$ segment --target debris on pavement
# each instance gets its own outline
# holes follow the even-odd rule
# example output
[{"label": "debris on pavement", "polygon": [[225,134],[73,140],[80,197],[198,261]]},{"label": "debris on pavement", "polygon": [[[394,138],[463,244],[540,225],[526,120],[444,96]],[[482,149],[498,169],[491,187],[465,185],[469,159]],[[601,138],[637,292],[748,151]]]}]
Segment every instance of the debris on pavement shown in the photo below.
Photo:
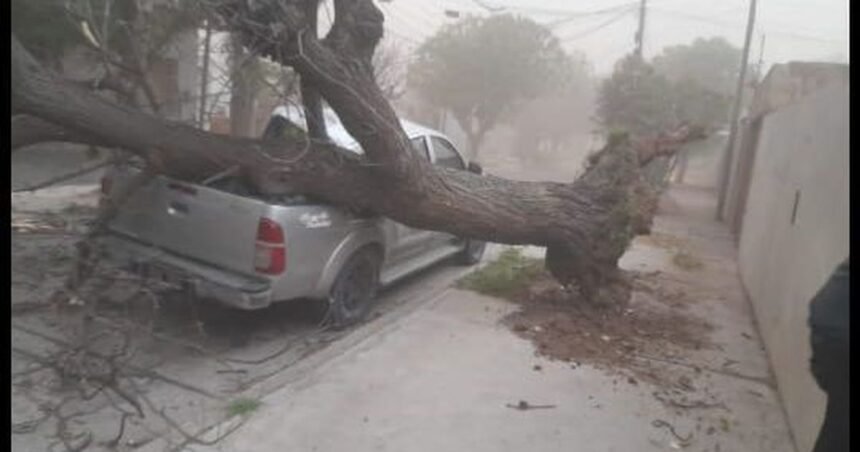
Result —
[{"label": "debris on pavement", "polygon": [[[672,284],[663,279],[662,274],[648,273],[630,273],[631,279],[642,284],[647,284],[651,291],[634,291],[630,306],[611,308],[590,305],[579,300],[575,292],[565,291],[547,275],[539,275],[523,290],[507,299],[519,305],[521,309],[507,316],[503,321],[516,334],[534,343],[539,355],[569,363],[573,369],[583,362],[612,374],[669,387],[678,385],[677,372],[665,374],[666,366],[658,361],[671,353],[680,353],[684,350],[698,350],[710,347],[709,332],[714,328],[706,321],[665,304],[662,296]],[[693,303],[680,291],[675,291],[673,303]],[[680,384],[688,389],[696,389],[691,378],[685,376]]]},{"label": "debris on pavement", "polygon": [[549,409],[556,408],[556,405],[533,405],[526,401],[521,400],[516,404],[506,404],[506,407],[509,408],[518,410],[523,411],[537,409]]},{"label": "debris on pavement", "polygon": [[691,433],[685,436],[682,436],[677,433],[673,425],[666,421],[661,419],[655,419],[651,424],[656,428],[666,428],[678,442],[676,443],[681,447],[685,447],[691,444],[693,434]]},{"label": "debris on pavement", "polygon": [[62,231],[66,226],[65,222],[60,219],[54,218],[18,217],[20,218],[13,218],[11,225],[13,232],[26,233],[34,234],[35,233],[53,233]]},{"label": "debris on pavement", "polygon": [[681,391],[673,388],[657,390],[651,394],[656,399],[661,402],[667,407],[685,409],[703,409],[722,408],[728,410],[723,402],[716,399],[713,395],[707,393],[705,399],[692,399],[688,397],[689,393],[685,391]]},{"label": "debris on pavement", "polygon": [[688,271],[693,271],[702,269],[704,266],[703,262],[698,258],[689,252],[684,250],[679,250],[674,255],[672,259],[673,264],[679,268]]}]

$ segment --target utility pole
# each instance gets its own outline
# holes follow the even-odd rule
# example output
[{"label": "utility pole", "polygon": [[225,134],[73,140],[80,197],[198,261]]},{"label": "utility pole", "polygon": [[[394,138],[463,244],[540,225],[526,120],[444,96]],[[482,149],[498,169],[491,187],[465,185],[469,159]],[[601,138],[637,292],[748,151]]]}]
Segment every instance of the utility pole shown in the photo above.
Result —
[{"label": "utility pole", "polygon": [[763,33],[761,37],[760,44],[760,49],[759,56],[757,64],[757,69],[759,81],[763,78],[764,74],[763,73],[763,55],[765,44],[766,35]]},{"label": "utility pole", "polygon": [[636,46],[635,53],[640,60],[642,59],[643,53],[644,30],[645,26],[646,0],[641,0],[640,5],[639,20],[639,24],[637,32],[635,38]]},{"label": "utility pole", "polygon": [[750,5],[744,46],[743,48],[736,92],[730,120],[730,131],[720,170],[720,182],[718,202],[716,214],[716,220],[723,220],[723,209],[725,205],[730,177],[731,164],[740,113],[751,42],[752,34],[754,27],[756,8],[756,0],[751,0]]},{"label": "utility pole", "polygon": [[210,21],[206,19],[205,27],[205,31],[202,68],[201,75],[201,80],[199,106],[198,123],[201,129],[205,127],[206,123],[206,107],[208,91],[209,66],[210,60],[210,55],[211,35],[212,29]]}]

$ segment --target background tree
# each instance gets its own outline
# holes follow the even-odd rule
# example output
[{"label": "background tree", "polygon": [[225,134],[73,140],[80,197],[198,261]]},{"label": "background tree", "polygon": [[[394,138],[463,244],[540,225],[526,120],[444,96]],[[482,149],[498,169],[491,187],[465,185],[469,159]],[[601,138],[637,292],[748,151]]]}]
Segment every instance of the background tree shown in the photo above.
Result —
[{"label": "background tree", "polygon": [[571,69],[571,61],[549,30],[527,18],[510,15],[497,15],[487,18],[468,18],[443,28],[419,48],[416,59],[409,71],[409,80],[426,98],[438,107],[449,110],[466,133],[472,153],[476,155],[487,132],[523,101],[535,98],[567,77]]},{"label": "background tree", "polygon": [[722,37],[698,38],[688,45],[677,45],[664,48],[660,54],[654,57],[652,63],[656,72],[663,75],[673,82],[682,82],[695,83],[705,90],[718,95],[731,96],[734,92],[738,74],[741,50],[733,46]]},{"label": "background tree", "polygon": [[397,100],[405,93],[406,78],[405,74],[406,68],[403,62],[405,57],[401,48],[391,41],[382,41],[372,56],[372,63],[376,81],[386,98],[390,101]]},{"label": "background tree", "polygon": [[630,55],[619,61],[611,77],[602,83],[598,108],[598,115],[605,127],[623,129],[637,133],[684,121],[712,127],[726,122],[732,94],[735,86],[740,55],[740,51],[722,38],[697,39],[690,44],[667,47],[649,63]]},{"label": "background tree", "polygon": [[677,121],[672,86],[667,78],[655,72],[652,66],[635,55],[629,55],[618,62],[611,76],[602,82],[599,93],[597,111],[599,121],[606,130],[622,130],[635,134],[648,134],[667,127]]},{"label": "background tree", "polygon": [[229,113],[230,121],[230,133],[235,136],[250,137],[254,135],[255,108],[257,97],[262,88],[263,66],[258,57],[248,52],[242,45],[239,35],[231,34],[229,39],[230,93]]},{"label": "background tree", "polygon": [[591,132],[592,124],[592,114],[595,86],[584,54],[571,57],[571,70],[563,81],[550,88],[538,98],[523,103],[510,121],[516,132],[515,149],[527,150],[528,154],[522,156],[539,159],[543,157],[551,159],[559,157],[557,153],[563,151],[573,137],[578,134]]},{"label": "background tree", "polygon": [[741,50],[733,46],[721,36],[707,39],[698,38],[688,45],[668,46],[652,62],[655,71],[664,76],[673,84],[673,100],[676,106],[676,114],[679,118],[701,124],[715,125],[725,123],[728,119],[729,110],[736,86],[741,54]]}]

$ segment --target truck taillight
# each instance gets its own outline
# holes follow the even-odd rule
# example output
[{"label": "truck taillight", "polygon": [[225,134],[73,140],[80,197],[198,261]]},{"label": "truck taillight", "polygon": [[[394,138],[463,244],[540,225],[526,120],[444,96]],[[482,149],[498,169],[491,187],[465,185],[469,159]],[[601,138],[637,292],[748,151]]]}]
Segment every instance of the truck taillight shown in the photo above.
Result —
[{"label": "truck taillight", "polygon": [[260,218],[258,225],[255,249],[255,270],[261,273],[273,275],[281,274],[286,268],[286,253],[284,235],[283,230],[279,224],[272,220],[267,218]]}]

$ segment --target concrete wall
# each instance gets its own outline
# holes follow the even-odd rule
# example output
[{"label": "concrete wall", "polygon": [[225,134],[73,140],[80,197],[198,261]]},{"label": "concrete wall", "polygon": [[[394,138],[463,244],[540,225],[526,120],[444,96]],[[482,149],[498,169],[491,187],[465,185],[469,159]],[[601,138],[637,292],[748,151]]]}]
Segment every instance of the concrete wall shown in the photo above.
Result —
[{"label": "concrete wall", "polygon": [[810,62],[791,62],[787,63],[774,65],[754,93],[750,102],[750,116],[754,117],[774,111],[826,86],[833,84],[848,83],[849,77],[849,66],[845,64]]},{"label": "concrete wall", "polygon": [[816,385],[809,371],[810,348],[807,321],[809,302],[837,264],[849,254],[849,135],[848,82],[825,87],[791,105],[782,107],[764,117],[757,148],[739,248],[739,263],[742,279],[752,303],[768,351],[799,452],[811,451],[823,418],[826,398]]},{"label": "concrete wall", "polygon": [[731,170],[728,176],[725,202],[721,213],[722,217],[731,227],[733,233],[739,234],[748,192],[749,178],[759,132],[757,121],[765,115],[802,101],[810,94],[830,85],[846,85],[849,79],[848,65],[812,62],[791,62],[783,64],[775,64],[750,96],[744,96],[750,99],[744,113],[733,147],[729,162]]}]

